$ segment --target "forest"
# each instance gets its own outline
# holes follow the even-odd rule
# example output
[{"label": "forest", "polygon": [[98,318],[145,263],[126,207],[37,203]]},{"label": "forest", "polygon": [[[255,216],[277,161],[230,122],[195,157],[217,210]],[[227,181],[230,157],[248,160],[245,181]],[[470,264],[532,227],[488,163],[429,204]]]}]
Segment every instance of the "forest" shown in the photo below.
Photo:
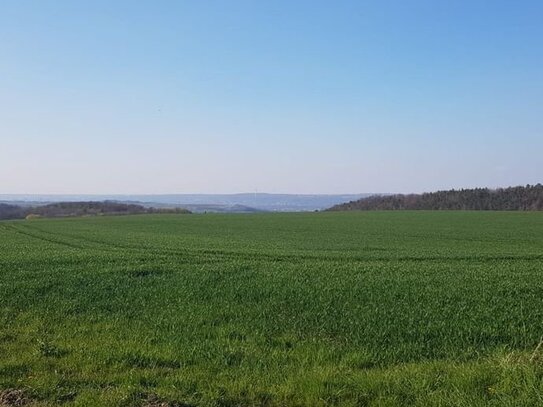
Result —
[{"label": "forest", "polygon": [[543,184],[539,184],[495,189],[481,188],[441,191],[419,194],[376,195],[333,206],[327,210],[333,211],[354,210],[518,210],[522,211],[537,210],[543,210]]}]

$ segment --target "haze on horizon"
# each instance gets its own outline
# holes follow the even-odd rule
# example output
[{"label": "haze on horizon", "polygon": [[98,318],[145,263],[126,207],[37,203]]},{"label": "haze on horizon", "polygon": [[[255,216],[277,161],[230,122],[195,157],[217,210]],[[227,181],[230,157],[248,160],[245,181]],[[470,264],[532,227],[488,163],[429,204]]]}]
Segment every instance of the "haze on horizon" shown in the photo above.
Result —
[{"label": "haze on horizon", "polygon": [[453,188],[534,184],[543,181],[543,3],[539,1],[410,1],[349,1],[205,2],[54,1],[3,1],[0,22],[0,194],[124,194],[264,192],[293,193],[419,192]]}]

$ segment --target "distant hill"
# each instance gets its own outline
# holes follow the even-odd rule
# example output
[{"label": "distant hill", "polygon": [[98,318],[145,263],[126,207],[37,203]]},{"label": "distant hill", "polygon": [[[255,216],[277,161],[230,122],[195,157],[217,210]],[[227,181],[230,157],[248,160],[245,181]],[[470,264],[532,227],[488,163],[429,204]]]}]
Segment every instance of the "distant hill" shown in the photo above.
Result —
[{"label": "distant hill", "polygon": [[332,194],[328,195],[318,194],[280,194],[258,193],[241,193],[239,194],[173,194],[151,195],[20,195],[6,195],[0,194],[0,201],[21,206],[36,206],[56,202],[91,201],[112,201],[137,204],[147,207],[179,207],[188,208],[194,212],[246,212],[265,211],[288,212],[323,210],[334,205],[368,196],[372,194]]},{"label": "distant hill", "polygon": [[122,215],[152,213],[191,213],[187,210],[182,208],[158,208],[146,207],[141,205],[121,203],[112,201],[105,201],[101,202],[91,201],[83,202],[60,202],[36,206],[22,206],[0,203],[0,219],[16,219],[46,217],[67,217],[107,215]]},{"label": "distant hill", "polygon": [[268,212],[263,209],[259,209],[243,205],[235,204],[234,205],[228,204],[188,204],[184,204],[183,207],[189,210],[194,213],[251,213]]},{"label": "distant hill", "polygon": [[484,188],[453,190],[419,194],[410,194],[406,195],[400,194],[384,196],[377,195],[333,206],[327,210],[332,211],[363,210],[525,210],[543,210],[543,185],[538,184],[505,188],[493,189]]}]

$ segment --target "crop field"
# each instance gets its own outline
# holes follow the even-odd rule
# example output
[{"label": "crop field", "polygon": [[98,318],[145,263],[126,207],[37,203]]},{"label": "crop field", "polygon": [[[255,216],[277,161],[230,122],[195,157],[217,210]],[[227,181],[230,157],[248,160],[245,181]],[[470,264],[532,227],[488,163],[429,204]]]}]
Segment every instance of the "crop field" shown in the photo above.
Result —
[{"label": "crop field", "polygon": [[543,348],[536,349],[543,335],[543,212],[404,212],[400,211],[231,215],[145,215],[0,222],[0,405],[75,406],[530,406],[543,405]]}]

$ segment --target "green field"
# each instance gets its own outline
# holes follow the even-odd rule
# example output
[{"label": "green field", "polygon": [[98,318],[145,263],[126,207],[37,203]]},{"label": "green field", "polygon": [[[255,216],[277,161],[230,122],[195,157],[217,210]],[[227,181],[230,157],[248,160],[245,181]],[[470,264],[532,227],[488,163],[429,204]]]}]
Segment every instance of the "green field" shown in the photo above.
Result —
[{"label": "green field", "polygon": [[543,212],[425,212],[421,211],[230,215],[151,215],[0,222],[0,391],[19,389],[35,405],[136,406],[487,406],[543,406],[543,354],[534,351],[543,334]]}]

